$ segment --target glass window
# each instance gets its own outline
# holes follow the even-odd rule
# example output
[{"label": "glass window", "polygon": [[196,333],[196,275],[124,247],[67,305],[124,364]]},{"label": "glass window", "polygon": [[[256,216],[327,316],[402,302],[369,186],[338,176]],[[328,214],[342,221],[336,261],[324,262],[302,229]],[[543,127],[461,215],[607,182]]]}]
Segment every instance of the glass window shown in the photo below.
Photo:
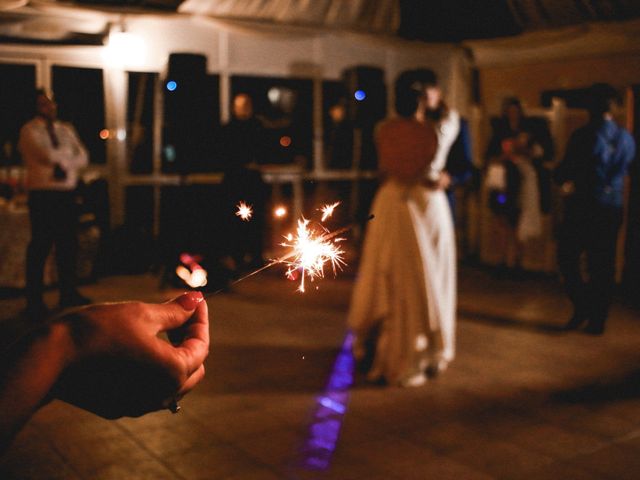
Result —
[{"label": "glass window", "polygon": [[58,115],[60,119],[71,122],[76,129],[81,139],[89,151],[90,163],[101,164],[106,163],[105,122],[105,111],[103,73],[101,69],[95,69],[60,66],[53,66],[52,71],[52,85],[53,93],[58,104]]},{"label": "glass window", "polygon": [[21,126],[35,115],[35,92],[36,86],[34,65],[14,64],[0,64],[0,165],[15,165],[21,163],[16,147]]},{"label": "glass window", "polygon": [[151,173],[153,169],[153,132],[154,110],[154,98],[155,86],[158,75],[153,73],[128,72],[128,90],[127,123],[128,129],[127,144],[130,173]]},{"label": "glass window", "polygon": [[214,135],[220,120],[219,105],[219,75],[200,75],[184,70],[178,70],[167,77],[163,83],[164,106],[162,165],[163,172],[191,173],[219,171],[215,156],[214,146]]},{"label": "glass window", "polygon": [[239,94],[244,93],[251,97],[255,114],[262,124],[265,130],[265,138],[264,153],[259,162],[265,164],[284,164],[299,163],[307,168],[311,168],[312,162],[313,127],[313,84],[311,80],[299,79],[288,79],[272,77],[234,76],[231,79],[231,113],[234,108],[234,98]]},{"label": "glass window", "polygon": [[323,81],[323,105],[324,155],[325,169],[351,169],[353,162],[353,132],[354,126],[348,111],[349,103],[347,88],[342,81]]}]

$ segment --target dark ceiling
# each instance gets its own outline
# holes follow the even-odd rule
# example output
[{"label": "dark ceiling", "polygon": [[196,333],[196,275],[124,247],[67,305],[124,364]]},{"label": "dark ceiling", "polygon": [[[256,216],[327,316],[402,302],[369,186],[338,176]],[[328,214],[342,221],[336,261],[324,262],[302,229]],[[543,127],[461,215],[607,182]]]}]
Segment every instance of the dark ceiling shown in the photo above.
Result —
[{"label": "dark ceiling", "polygon": [[[397,1],[400,8],[400,23],[397,33],[400,37],[428,42],[459,42],[467,40],[507,37],[531,31],[583,24],[589,22],[604,22],[629,20],[640,16],[640,0],[365,0],[361,7],[363,11],[387,6]],[[158,12],[176,12],[184,0],[52,0],[50,3],[73,4],[121,13],[153,11]],[[0,31],[0,43],[7,42],[101,44],[108,30],[106,25],[104,31],[87,33],[71,28],[66,36],[53,39],[43,37],[38,30],[31,37],[19,27],[20,35],[14,35],[15,27]],[[0,26],[24,19],[20,12],[4,11],[0,13]],[[263,8],[271,0],[263,0],[261,4],[245,3]],[[242,8],[242,3],[238,0],[237,7]],[[214,6],[217,0],[210,0]],[[351,0],[334,0],[347,2]]]},{"label": "dark ceiling", "polygon": [[523,32],[547,28],[554,28],[596,21],[619,21],[640,17],[640,0],[434,0],[400,0],[401,12],[401,23],[398,33],[401,37],[432,42],[457,42],[465,40],[494,38],[515,35]]},{"label": "dark ceiling", "polygon": [[[401,21],[398,33],[401,37],[431,42],[458,42],[464,40],[494,38],[514,35],[527,31],[548,28],[554,28],[596,21],[617,21],[640,17],[640,0],[400,0]],[[170,11],[176,11],[182,0],[74,0],[77,4],[96,6],[126,7]]]}]

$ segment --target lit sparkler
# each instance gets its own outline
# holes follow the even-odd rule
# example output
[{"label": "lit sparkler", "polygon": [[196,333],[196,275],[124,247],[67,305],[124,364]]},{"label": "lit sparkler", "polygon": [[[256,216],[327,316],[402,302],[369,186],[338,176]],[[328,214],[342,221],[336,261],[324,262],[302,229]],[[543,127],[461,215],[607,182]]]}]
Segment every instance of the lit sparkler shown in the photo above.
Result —
[{"label": "lit sparkler", "polygon": [[244,201],[240,201],[237,206],[237,210],[235,214],[235,215],[240,217],[243,221],[249,221],[253,214],[253,210],[251,205],[247,205]]},{"label": "lit sparkler", "polygon": [[311,229],[309,220],[303,218],[298,221],[297,235],[290,234],[285,237],[287,241],[282,243],[281,245],[292,249],[287,258],[281,261],[288,266],[286,274],[289,279],[295,279],[299,271],[301,281],[297,291],[305,292],[305,275],[312,281],[316,278],[324,278],[324,268],[326,263],[330,263],[335,275],[344,263],[343,256],[344,252],[338,244],[343,238],[333,236],[321,225],[322,233],[318,234]]},{"label": "lit sparkler", "polygon": [[[236,284],[278,264],[287,265],[286,277],[295,280],[300,274],[301,282],[297,290],[301,292],[305,292],[305,276],[312,280],[324,277],[325,264],[330,263],[335,275],[345,264],[343,258],[344,252],[338,244],[346,239],[339,236],[352,229],[354,224],[349,225],[334,231],[329,231],[319,223],[312,225],[309,220],[302,218],[298,223],[296,235],[291,233],[285,236],[285,241],[280,245],[291,249],[288,253],[241,277],[232,282],[229,286]],[[330,211],[324,219],[332,214],[339,202],[333,205],[329,205]],[[206,296],[206,298],[221,292],[227,288],[227,286]],[[375,217],[371,214],[366,220],[367,222]]]},{"label": "lit sparkler", "polygon": [[322,207],[320,210],[323,214],[321,220],[323,222],[332,215],[335,209],[340,203],[339,201],[332,204],[328,204]]}]

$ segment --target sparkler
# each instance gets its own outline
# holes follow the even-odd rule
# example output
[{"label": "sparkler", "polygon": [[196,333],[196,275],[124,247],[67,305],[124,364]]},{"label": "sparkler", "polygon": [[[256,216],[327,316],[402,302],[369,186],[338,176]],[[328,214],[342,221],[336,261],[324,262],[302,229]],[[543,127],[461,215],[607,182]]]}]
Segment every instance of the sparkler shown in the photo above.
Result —
[{"label": "sparkler", "polygon": [[289,259],[282,260],[288,267],[286,273],[287,278],[295,280],[299,271],[301,281],[297,291],[303,293],[305,289],[305,275],[312,281],[315,279],[324,277],[324,264],[330,262],[335,275],[344,263],[343,258],[344,251],[336,244],[345,239],[337,237],[326,238],[327,230],[321,227],[324,231],[319,235],[309,228],[310,221],[303,218],[298,221],[297,235],[289,234],[281,245],[292,249]]},{"label": "sparkler", "polygon": [[253,214],[253,210],[251,205],[247,205],[244,201],[240,201],[237,206],[237,210],[235,214],[235,215],[240,217],[243,221],[249,221]]},{"label": "sparkler", "polygon": [[[285,241],[281,245],[290,248],[289,252],[257,269],[233,281],[229,286],[234,285],[267,269],[279,264],[287,265],[286,278],[295,279],[300,274],[301,281],[297,291],[305,292],[305,276],[312,280],[324,277],[325,264],[330,263],[335,275],[345,263],[343,259],[344,252],[338,244],[346,239],[339,236],[353,228],[356,224],[351,224],[331,232],[321,225],[312,225],[309,220],[302,218],[298,223],[296,235],[291,233],[285,236]],[[337,204],[325,206],[324,208],[329,207],[331,211],[322,218],[328,218],[333,212]],[[228,286],[206,295],[207,298],[224,291]],[[371,214],[366,220],[367,222],[375,217]]]},{"label": "sparkler", "polygon": [[330,205],[328,204],[322,207],[320,210],[323,214],[321,220],[323,222],[332,215],[335,209],[340,203],[341,202],[336,202]]}]

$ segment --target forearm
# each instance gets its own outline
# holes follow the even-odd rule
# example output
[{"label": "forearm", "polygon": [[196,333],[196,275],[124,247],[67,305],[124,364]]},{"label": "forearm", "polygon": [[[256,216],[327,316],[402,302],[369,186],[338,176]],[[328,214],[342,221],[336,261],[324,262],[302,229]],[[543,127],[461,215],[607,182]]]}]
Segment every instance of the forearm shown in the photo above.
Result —
[{"label": "forearm", "polygon": [[20,149],[24,158],[28,158],[31,162],[43,165],[53,165],[57,163],[56,156],[56,150],[54,149],[47,148],[38,144],[36,139],[23,143]]},{"label": "forearm", "polygon": [[71,160],[73,167],[78,168],[85,168],[88,164],[89,157],[88,156],[88,152],[86,148],[80,139],[75,129],[71,128],[70,135],[72,146],[73,156]]},{"label": "forearm", "polygon": [[66,323],[53,323],[32,334],[14,349],[12,358],[5,367],[8,371],[2,373],[2,382],[0,394],[0,453],[6,448],[22,426],[26,423],[36,410],[48,401],[49,392],[65,368],[70,362],[74,352],[74,347]]},{"label": "forearm", "polygon": [[78,169],[84,168],[88,166],[88,153],[86,149],[82,144],[78,143],[73,150],[73,157],[71,158],[71,162],[74,168],[80,168]]}]

